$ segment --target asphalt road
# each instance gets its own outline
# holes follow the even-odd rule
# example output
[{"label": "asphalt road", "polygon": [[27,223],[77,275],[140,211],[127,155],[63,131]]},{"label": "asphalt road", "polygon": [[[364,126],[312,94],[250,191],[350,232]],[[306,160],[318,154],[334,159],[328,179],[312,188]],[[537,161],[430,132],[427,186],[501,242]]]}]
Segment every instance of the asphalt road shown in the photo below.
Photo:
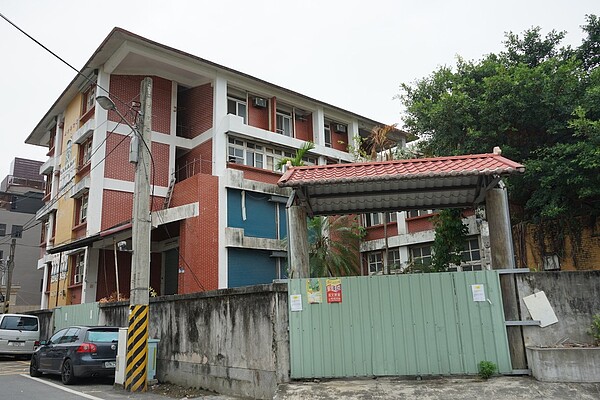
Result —
[{"label": "asphalt road", "polygon": [[81,379],[74,385],[67,386],[63,385],[58,375],[45,375],[40,378],[33,378],[29,376],[29,361],[0,356],[0,399],[47,400],[79,400],[83,399],[98,400],[128,399],[167,400],[164,396],[151,393],[131,393],[113,388],[114,379],[110,378],[96,379],[98,378]]}]

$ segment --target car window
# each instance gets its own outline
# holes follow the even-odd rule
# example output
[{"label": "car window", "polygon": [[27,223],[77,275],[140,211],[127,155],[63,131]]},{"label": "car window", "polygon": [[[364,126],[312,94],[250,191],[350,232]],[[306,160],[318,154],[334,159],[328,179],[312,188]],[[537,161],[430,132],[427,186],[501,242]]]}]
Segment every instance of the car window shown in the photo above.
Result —
[{"label": "car window", "polygon": [[118,341],[118,330],[90,330],[87,334],[86,341],[100,343],[107,343],[114,342]]},{"label": "car window", "polygon": [[66,328],[61,330],[56,333],[50,338],[48,342],[51,343],[58,343],[58,342],[62,336],[66,333],[68,329]]},{"label": "car window", "polygon": [[67,330],[58,343],[62,344],[75,342],[78,340],[79,328],[72,327]]},{"label": "car window", "polygon": [[38,331],[38,322],[37,318],[32,317],[20,316],[5,316],[2,320],[0,325],[0,329],[12,330],[29,331]]}]

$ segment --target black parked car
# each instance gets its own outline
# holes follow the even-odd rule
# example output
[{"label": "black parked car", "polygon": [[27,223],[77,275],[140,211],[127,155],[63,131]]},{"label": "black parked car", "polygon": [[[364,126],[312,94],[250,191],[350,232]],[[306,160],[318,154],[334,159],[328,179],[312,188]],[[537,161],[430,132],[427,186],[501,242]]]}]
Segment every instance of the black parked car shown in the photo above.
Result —
[{"label": "black parked car", "polygon": [[118,334],[119,327],[100,327],[74,326],[60,330],[47,341],[42,341],[39,347],[32,355],[30,366],[30,376],[38,377],[45,373],[60,374],[64,384],[68,385],[74,383],[77,377],[100,376],[110,376],[115,374]]}]

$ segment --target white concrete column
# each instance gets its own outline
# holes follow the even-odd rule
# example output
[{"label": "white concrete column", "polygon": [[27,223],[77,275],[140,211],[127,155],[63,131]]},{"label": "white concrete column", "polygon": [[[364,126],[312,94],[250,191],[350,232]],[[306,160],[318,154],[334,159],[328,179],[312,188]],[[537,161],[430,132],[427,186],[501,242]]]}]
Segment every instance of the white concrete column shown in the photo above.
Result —
[{"label": "white concrete column", "polygon": [[43,279],[41,295],[40,309],[47,309],[48,307],[48,296],[45,292],[48,285],[48,273],[49,265],[48,263],[44,263],[43,275]]},{"label": "white concrete column", "polygon": [[90,303],[96,301],[97,288],[98,272],[99,250],[88,247],[85,253],[85,260],[83,276],[83,285],[82,290],[81,303]]},{"label": "white concrete column", "polygon": [[212,154],[213,160],[213,175],[219,176],[223,176],[226,170],[227,154],[227,142],[226,133],[224,126],[224,120],[227,115],[227,80],[223,77],[217,74],[213,83],[213,150]]},{"label": "white concrete column", "polygon": [[[172,83],[171,106],[170,132],[170,136],[176,137],[177,129],[177,92],[178,86],[177,82],[173,81]],[[172,176],[175,171],[176,159],[176,146],[170,143],[169,148],[169,181],[172,177]]]},{"label": "white concrete column", "polygon": [[318,107],[312,114],[313,120],[313,135],[316,146],[317,145],[325,146],[324,128],[325,120],[324,115],[324,111],[322,107]]},{"label": "white concrete column", "polygon": [[358,120],[353,120],[348,126],[348,146],[352,148],[356,149],[357,145],[356,139],[359,135],[359,129]]},{"label": "white concrete column", "polygon": [[398,213],[397,223],[398,231],[398,235],[406,234],[408,233],[407,228],[406,220],[407,216],[407,212],[406,211],[402,211]]},{"label": "white concrete column", "polygon": [[409,246],[402,246],[400,247],[399,248],[399,252],[401,264],[401,269],[402,269],[406,268],[410,260]]},{"label": "white concrete column", "polygon": [[[92,142],[92,147],[93,153],[91,159],[90,186],[88,200],[87,227],[87,234],[91,235],[99,232],[101,228],[103,191],[104,187],[104,169],[105,165],[104,161],[106,153],[106,145],[105,141],[109,124],[106,123],[108,116],[108,111],[96,104],[94,115],[95,121],[95,126]],[[109,90],[110,76],[100,68],[97,80],[97,87],[96,96],[108,96],[108,93],[99,87]]]},{"label": "white concrete column", "polygon": [[227,170],[227,138],[225,128],[225,121],[227,117],[227,80],[222,76],[217,73],[213,85],[213,120],[212,155],[213,159],[212,174],[219,177],[218,202],[219,213],[218,214],[219,227],[218,272],[218,288],[228,288],[228,254],[225,246],[226,242],[225,228],[227,225],[227,189],[225,185]]}]

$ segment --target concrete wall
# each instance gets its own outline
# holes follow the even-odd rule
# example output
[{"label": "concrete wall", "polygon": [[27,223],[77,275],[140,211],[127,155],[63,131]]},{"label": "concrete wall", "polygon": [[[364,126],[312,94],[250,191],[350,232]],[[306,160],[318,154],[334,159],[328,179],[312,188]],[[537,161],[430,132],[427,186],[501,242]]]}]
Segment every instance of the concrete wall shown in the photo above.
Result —
[{"label": "concrete wall", "polygon": [[[272,398],[278,384],[289,380],[288,300],[286,284],[270,284],[151,299],[150,310],[149,337],[160,339],[158,350],[157,373],[159,380],[189,387],[199,387],[225,394],[264,399]],[[99,325],[127,326],[128,304],[123,303],[101,304]]]},{"label": "concrete wall", "polygon": [[540,272],[516,275],[520,307],[522,313],[521,320],[532,320],[522,299],[527,296],[539,291],[544,291],[558,319],[558,323],[542,328],[535,326],[527,326],[523,327],[525,346],[551,346],[564,341],[582,343],[592,343],[592,338],[587,332],[591,325],[593,314],[600,314],[600,271],[559,271],[555,272]]}]

